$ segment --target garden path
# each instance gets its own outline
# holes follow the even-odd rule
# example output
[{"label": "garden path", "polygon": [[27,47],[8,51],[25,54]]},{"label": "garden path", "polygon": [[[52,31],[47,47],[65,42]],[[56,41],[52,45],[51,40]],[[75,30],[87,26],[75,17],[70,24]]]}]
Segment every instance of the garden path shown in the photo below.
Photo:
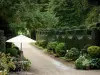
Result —
[{"label": "garden path", "polygon": [[[24,43],[23,46],[23,48],[24,56],[30,60],[31,62],[31,68],[33,75],[100,75],[100,70],[84,70],[86,71],[81,70],[77,70],[73,68],[67,66],[58,61],[42,52],[42,51],[34,46],[29,45],[29,44]],[[16,45],[18,46],[17,42]]]}]

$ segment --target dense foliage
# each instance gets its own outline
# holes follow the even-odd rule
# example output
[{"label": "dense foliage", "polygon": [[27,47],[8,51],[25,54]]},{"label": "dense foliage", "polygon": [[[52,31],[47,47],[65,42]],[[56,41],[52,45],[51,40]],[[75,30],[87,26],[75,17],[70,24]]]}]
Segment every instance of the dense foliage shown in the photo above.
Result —
[{"label": "dense foliage", "polygon": [[[64,42],[68,50],[69,49],[73,47],[80,49],[80,50],[83,49],[84,46],[88,44],[90,44],[91,46],[92,42],[91,35],[91,31],[87,30],[87,28],[85,29],[80,29],[74,26],[70,28],[69,27],[63,28],[50,28],[46,29],[44,28],[40,28],[37,30],[36,37],[37,42],[38,41],[43,40],[47,40],[48,42],[48,43],[52,41],[63,42]],[[84,28],[86,26],[79,26]]]},{"label": "dense foliage", "polygon": [[13,61],[12,60],[10,55],[9,54],[1,53],[0,51],[0,70],[2,71],[7,70],[5,71],[9,72],[10,68],[13,69],[17,68],[16,67]]},{"label": "dense foliage", "polygon": [[90,59],[85,56],[87,55],[82,55],[84,56],[80,56],[75,62],[75,65],[77,69],[90,69],[90,65],[91,61]]},{"label": "dense foliage", "polygon": [[0,0],[0,8],[1,12],[0,13],[0,17],[4,19],[9,25],[9,26],[17,32],[21,33],[22,32],[28,34],[37,29],[37,28],[41,28],[56,27],[74,26],[85,25],[94,23],[99,22],[100,18],[99,14],[100,8],[99,10],[100,6],[99,7],[100,2],[97,0],[98,1],[82,0],[51,0],[20,0],[15,1],[13,0]]},{"label": "dense foliage", "polygon": [[82,55],[75,61],[75,65],[77,69],[100,69],[100,63],[99,65],[100,61],[100,56],[99,58],[100,54],[100,47],[98,46],[91,46],[87,48],[87,52],[89,52]]},{"label": "dense foliage", "polygon": [[64,56],[66,51],[65,50],[65,44],[63,43],[58,43],[55,49],[55,51],[58,57],[59,56]]},{"label": "dense foliage", "polygon": [[48,43],[46,40],[39,40],[41,41],[37,41],[35,44],[40,46],[44,48],[46,48]]},{"label": "dense foliage", "polygon": [[65,57],[66,59],[75,60],[79,57],[80,53],[78,49],[76,48],[71,48],[71,49],[66,51]]},{"label": "dense foliage", "polygon": [[75,65],[77,69],[100,69],[100,63],[99,65],[100,61],[100,58],[94,58],[96,59],[92,58],[88,57],[90,56],[86,57],[86,55],[82,55],[84,56],[80,56],[75,62]]},{"label": "dense foliage", "polygon": [[47,46],[47,49],[53,51],[55,54],[55,49],[58,43],[56,42],[49,42]]}]

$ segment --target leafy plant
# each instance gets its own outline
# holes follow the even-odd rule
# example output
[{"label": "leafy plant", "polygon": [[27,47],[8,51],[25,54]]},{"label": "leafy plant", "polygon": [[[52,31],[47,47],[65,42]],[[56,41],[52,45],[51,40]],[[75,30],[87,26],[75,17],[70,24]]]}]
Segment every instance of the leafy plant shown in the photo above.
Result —
[{"label": "leafy plant", "polygon": [[83,69],[90,69],[90,65],[91,61],[92,60],[86,59],[82,62]]},{"label": "leafy plant", "polygon": [[46,40],[40,40],[42,41],[38,41],[36,44],[44,48],[46,48],[48,43]]},{"label": "leafy plant", "polygon": [[60,43],[56,46],[55,50],[57,55],[60,56],[65,56],[65,51],[66,53],[65,48],[65,44],[64,43]]},{"label": "leafy plant", "polygon": [[98,46],[92,46],[88,47],[88,50],[87,50],[91,57],[100,57],[100,47]]},{"label": "leafy plant", "polygon": [[58,43],[56,42],[49,42],[47,46],[48,51],[49,50],[53,50],[54,54],[55,53],[55,49]]},{"label": "leafy plant", "polygon": [[30,64],[31,64],[30,60],[29,60],[25,58],[24,58],[23,62],[24,60],[23,66],[23,70],[27,71],[30,70]]},{"label": "leafy plant", "polygon": [[75,65],[77,69],[90,69],[90,66],[91,60],[84,55],[82,56],[81,56],[75,61]]},{"label": "leafy plant", "polygon": [[91,61],[90,66],[91,64],[91,69],[100,69],[100,58],[95,58],[97,59],[91,59]]},{"label": "leafy plant", "polygon": [[4,70],[2,71],[7,70],[9,73],[10,68],[15,69],[15,65],[11,59],[11,56],[8,54],[0,53],[0,70]]},{"label": "leafy plant", "polygon": [[76,48],[71,48],[71,49],[66,51],[65,59],[66,58],[67,59],[76,60],[79,56],[80,53],[78,49]]}]

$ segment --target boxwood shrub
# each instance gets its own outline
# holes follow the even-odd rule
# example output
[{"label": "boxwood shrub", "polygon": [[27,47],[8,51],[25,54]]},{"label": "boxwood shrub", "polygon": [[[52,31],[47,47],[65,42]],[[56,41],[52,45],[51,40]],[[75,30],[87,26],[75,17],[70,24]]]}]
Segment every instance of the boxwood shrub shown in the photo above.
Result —
[{"label": "boxwood shrub", "polygon": [[92,46],[88,47],[88,50],[87,50],[91,57],[95,58],[100,57],[100,47],[98,46]]}]

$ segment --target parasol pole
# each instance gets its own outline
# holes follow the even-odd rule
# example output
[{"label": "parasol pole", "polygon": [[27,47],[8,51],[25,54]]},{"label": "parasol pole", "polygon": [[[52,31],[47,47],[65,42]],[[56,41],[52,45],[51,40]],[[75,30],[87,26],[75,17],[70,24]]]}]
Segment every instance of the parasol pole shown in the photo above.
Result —
[{"label": "parasol pole", "polygon": [[22,48],[22,41],[21,44],[21,61],[20,59],[21,63],[21,71],[23,71],[23,64],[22,60],[23,56],[22,53],[23,55]]}]

